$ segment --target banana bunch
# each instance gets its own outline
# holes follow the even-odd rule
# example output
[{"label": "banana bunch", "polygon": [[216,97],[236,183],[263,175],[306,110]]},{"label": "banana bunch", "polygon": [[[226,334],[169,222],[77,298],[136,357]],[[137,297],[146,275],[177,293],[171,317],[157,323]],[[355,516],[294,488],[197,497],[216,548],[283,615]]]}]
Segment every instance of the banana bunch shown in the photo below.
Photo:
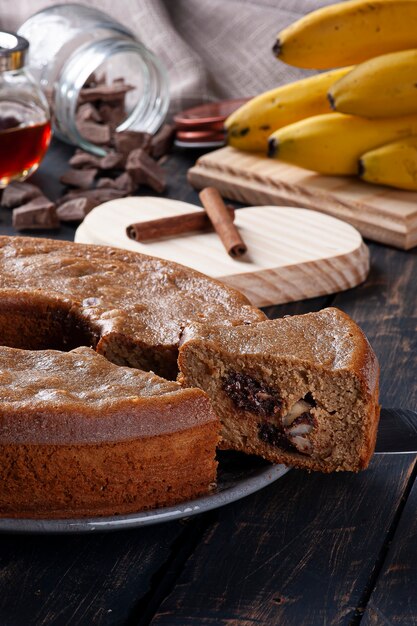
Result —
[{"label": "banana bunch", "polygon": [[327,96],[329,88],[337,81],[346,75],[351,68],[343,68],[320,74],[278,87],[253,98],[238,109],[227,118],[225,125],[229,144],[242,150],[266,152],[268,143],[268,137],[276,130],[299,120],[312,116],[328,113],[332,110]]},{"label": "banana bunch", "polygon": [[277,88],[255,97],[231,115],[226,122],[229,144],[239,149],[265,152],[268,144],[268,156],[327,175],[358,175],[365,181],[417,191],[417,0],[347,0],[312,12],[280,32],[273,50],[276,56],[285,62],[299,67],[321,69],[339,68]]}]

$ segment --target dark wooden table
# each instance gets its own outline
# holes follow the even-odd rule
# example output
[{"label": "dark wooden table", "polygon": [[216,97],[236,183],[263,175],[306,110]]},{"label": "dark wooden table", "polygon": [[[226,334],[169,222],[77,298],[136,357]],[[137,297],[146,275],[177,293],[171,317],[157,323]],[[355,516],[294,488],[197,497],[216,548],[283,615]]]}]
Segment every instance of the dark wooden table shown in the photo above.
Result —
[{"label": "dark wooden table", "polygon": [[[313,311],[334,304],[349,313],[365,330],[381,362],[381,402],[384,407],[396,407],[399,411],[382,413],[380,449],[401,452],[375,455],[368,470],[358,475],[340,474],[327,476],[293,469],[273,485],[245,499],[218,510],[189,519],[146,528],[106,534],[49,536],[0,535],[0,626],[58,625],[189,626],[254,626],[413,625],[417,623],[417,454],[417,391],[416,386],[417,250],[404,252],[370,242],[372,268],[368,280],[359,287],[339,295],[266,309],[270,317]],[[176,152],[165,165],[169,175],[168,196],[198,204],[197,194],[186,184],[185,173],[198,153]],[[35,179],[53,196],[61,192],[57,177],[64,169],[70,148],[55,143]],[[8,211],[0,213],[0,233],[13,234]],[[74,229],[66,225],[56,236],[62,239],[73,239]]]}]

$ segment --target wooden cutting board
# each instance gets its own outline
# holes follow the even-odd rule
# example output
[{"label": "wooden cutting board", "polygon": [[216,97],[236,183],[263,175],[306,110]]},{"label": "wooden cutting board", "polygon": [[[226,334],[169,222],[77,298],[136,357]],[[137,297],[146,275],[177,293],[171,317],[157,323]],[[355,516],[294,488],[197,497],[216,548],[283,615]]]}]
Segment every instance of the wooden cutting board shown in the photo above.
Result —
[{"label": "wooden cutting board", "polygon": [[189,171],[189,182],[198,189],[208,185],[214,185],[224,197],[255,205],[264,204],[302,206],[332,215],[348,222],[353,225],[367,238],[404,249],[409,249],[417,245],[417,193],[391,189],[381,186],[370,185],[352,177],[334,177],[321,175],[271,159],[243,152],[231,147],[225,147],[202,156]]},{"label": "wooden cutting board", "polygon": [[124,232],[130,223],[202,210],[194,205],[163,198],[147,197],[129,197],[108,202],[94,209],[76,231],[75,242],[110,245],[159,257],[181,263],[218,279],[240,290],[257,306],[265,306],[309,298],[332,293],[353,287],[365,279],[369,269],[369,252],[357,230],[346,223],[323,214],[299,208],[267,206],[239,209],[236,213],[235,222],[248,246],[248,253],[240,260],[234,260],[226,252],[216,233],[192,234],[150,243],[139,243],[128,238]]}]

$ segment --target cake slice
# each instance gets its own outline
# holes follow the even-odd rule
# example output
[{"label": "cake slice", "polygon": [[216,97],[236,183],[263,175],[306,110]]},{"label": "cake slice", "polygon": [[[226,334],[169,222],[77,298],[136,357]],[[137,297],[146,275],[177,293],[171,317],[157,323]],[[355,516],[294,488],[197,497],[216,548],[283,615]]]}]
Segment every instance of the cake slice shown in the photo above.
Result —
[{"label": "cake slice", "polygon": [[222,424],[222,441],[220,447],[258,455],[273,462],[325,472],[345,470],[356,471],[367,467],[374,449],[379,416],[378,393],[378,361],[363,332],[349,316],[334,307],[319,312],[237,327],[194,325],[185,330],[179,354],[180,380],[185,387],[198,387],[206,391]]},{"label": "cake slice", "polygon": [[53,350],[22,350],[0,346],[0,517],[68,518],[132,513],[140,510],[171,505],[209,492],[215,483],[217,465],[215,457],[219,428],[218,420],[205,393],[198,389],[182,389],[177,383],[160,378],[152,373],[115,365],[88,348],[78,348],[67,353]]}]

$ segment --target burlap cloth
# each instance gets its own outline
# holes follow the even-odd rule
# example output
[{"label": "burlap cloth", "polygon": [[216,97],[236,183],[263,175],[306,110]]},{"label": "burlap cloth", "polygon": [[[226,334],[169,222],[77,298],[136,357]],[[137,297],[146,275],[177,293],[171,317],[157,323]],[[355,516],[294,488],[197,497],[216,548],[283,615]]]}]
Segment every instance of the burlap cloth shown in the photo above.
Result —
[{"label": "burlap cloth", "polygon": [[[178,110],[204,101],[253,95],[300,77],[308,72],[288,66],[275,59],[271,51],[277,32],[300,16],[325,4],[330,4],[332,0],[90,0],[79,3],[99,8],[128,26],[144,44],[163,60],[169,72],[172,103],[171,110]],[[27,17],[41,9],[54,4],[66,4],[66,0],[0,0],[0,26],[9,30],[17,30]]]}]

